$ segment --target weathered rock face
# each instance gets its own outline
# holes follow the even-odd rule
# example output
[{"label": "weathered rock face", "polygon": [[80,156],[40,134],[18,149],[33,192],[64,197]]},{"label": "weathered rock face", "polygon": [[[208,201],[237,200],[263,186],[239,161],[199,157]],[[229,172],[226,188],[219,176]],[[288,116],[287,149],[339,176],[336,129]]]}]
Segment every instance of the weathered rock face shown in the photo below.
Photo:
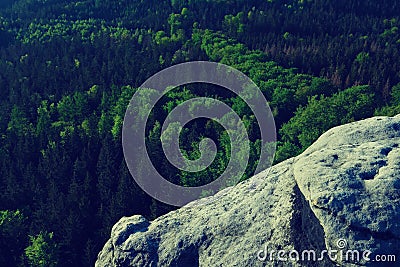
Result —
[{"label": "weathered rock face", "polygon": [[395,255],[398,267],[400,263],[400,115],[393,118],[378,117],[334,128],[324,134],[300,156],[285,161],[228,190],[223,191],[212,197],[193,202],[150,223],[141,216],[123,218],[113,227],[110,238],[99,255],[95,266],[320,266],[355,266],[362,265],[397,266],[394,262],[377,263],[379,259],[393,260],[390,255]]}]

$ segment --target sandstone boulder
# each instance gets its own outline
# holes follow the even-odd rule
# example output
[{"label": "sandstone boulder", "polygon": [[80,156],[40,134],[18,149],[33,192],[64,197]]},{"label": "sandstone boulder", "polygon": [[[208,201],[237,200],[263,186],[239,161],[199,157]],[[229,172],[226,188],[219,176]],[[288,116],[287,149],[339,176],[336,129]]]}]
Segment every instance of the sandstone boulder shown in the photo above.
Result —
[{"label": "sandstone boulder", "polygon": [[392,260],[396,257],[398,267],[400,259],[400,115],[395,117],[377,117],[333,128],[321,136],[315,143],[299,156],[285,161],[228,190],[221,191],[214,196],[190,203],[151,222],[138,215],[121,219],[112,229],[111,236],[98,256],[96,266],[336,266],[396,266],[396,262],[378,263],[378,259]]}]

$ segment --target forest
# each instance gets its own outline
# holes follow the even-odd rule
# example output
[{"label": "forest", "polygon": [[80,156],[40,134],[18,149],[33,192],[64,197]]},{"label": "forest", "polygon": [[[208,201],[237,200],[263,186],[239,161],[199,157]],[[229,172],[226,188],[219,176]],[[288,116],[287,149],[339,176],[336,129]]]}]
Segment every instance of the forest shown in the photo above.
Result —
[{"label": "forest", "polygon": [[[0,266],[93,266],[98,253],[109,236],[111,228],[122,216],[140,214],[151,220],[177,208],[162,203],[147,195],[132,179],[122,153],[121,132],[125,111],[133,94],[145,80],[162,69],[183,62],[202,60],[226,64],[243,72],[256,83],[266,98],[274,116],[278,135],[274,164],[299,154],[331,127],[377,115],[391,116],[400,113],[400,2],[393,0],[213,0],[103,0],[1,0],[0,6]],[[226,131],[210,119],[199,119],[187,124],[181,137],[181,148],[190,159],[198,157],[200,140],[206,136],[216,141],[218,151],[215,161],[209,168],[193,175],[172,167],[161,153],[161,126],[169,112],[184,101],[197,96],[204,96],[219,99],[231,107],[243,121],[250,139],[250,160],[241,181],[253,176],[260,153],[260,131],[254,116],[244,101],[227,90],[213,86],[188,85],[171,90],[156,106],[146,132],[146,145],[154,152],[153,159],[160,171],[174,183],[183,186],[195,186],[213,181],[226,168],[231,148]]]}]

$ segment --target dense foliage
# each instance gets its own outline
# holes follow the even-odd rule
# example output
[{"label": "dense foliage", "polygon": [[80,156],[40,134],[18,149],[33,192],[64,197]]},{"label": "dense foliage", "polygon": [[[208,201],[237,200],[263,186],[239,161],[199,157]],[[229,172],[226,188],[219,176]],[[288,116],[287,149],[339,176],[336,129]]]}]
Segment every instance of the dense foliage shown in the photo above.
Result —
[{"label": "dense foliage", "polygon": [[[298,154],[310,145],[321,133],[334,126],[374,115],[393,115],[400,112],[400,34],[400,4],[393,0],[334,0],[324,1],[302,0],[217,0],[171,0],[121,1],[77,0],[2,0],[0,4],[0,146],[0,266],[92,266],[113,225],[122,216],[140,214],[153,219],[175,208],[151,199],[134,183],[124,162],[121,145],[121,127],[126,106],[138,86],[157,71],[177,63],[193,60],[207,60],[224,63],[243,71],[258,85],[268,101],[273,112],[279,132],[276,162]],[[189,186],[203,184],[212,180],[225,169],[231,149],[227,134],[220,125],[210,120],[200,119],[188,124],[181,138],[181,146],[189,158],[198,158],[198,145],[202,137],[209,137],[216,141],[218,152],[215,162],[206,170],[193,175],[174,169],[161,155],[160,133],[163,120],[176,105],[195,96],[206,96],[220,99],[232,107],[243,120],[251,141],[250,161],[242,180],[253,174],[260,151],[260,136],[258,126],[248,107],[241,99],[220,87],[190,85],[173,90],[162,99],[151,116],[147,133],[147,143],[160,170],[174,183]]]}]

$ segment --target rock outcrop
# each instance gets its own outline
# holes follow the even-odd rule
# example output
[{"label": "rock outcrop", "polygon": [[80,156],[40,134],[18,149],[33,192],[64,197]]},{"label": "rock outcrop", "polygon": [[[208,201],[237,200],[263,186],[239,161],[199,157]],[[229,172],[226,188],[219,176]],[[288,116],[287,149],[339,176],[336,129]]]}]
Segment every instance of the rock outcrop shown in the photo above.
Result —
[{"label": "rock outcrop", "polygon": [[[333,128],[324,134],[300,156],[285,161],[228,190],[222,191],[212,197],[199,200],[150,222],[141,216],[124,217],[112,228],[111,237],[99,254],[96,266],[321,266],[400,266],[400,115],[393,117],[377,117]],[[377,260],[386,260],[384,265]],[[392,262],[395,255],[397,262]]]}]

